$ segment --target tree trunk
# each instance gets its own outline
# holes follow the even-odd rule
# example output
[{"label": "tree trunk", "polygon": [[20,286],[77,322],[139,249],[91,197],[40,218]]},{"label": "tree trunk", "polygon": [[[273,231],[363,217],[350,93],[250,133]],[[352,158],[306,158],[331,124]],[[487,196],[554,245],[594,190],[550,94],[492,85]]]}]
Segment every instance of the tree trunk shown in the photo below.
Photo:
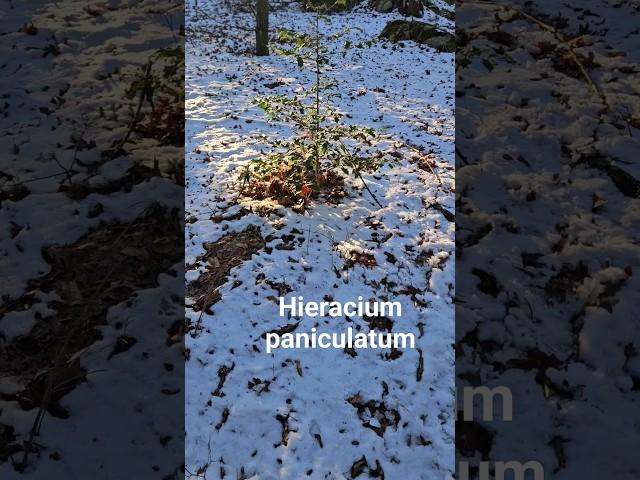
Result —
[{"label": "tree trunk", "polygon": [[269,56],[268,39],[269,8],[268,0],[256,0],[256,56]]}]

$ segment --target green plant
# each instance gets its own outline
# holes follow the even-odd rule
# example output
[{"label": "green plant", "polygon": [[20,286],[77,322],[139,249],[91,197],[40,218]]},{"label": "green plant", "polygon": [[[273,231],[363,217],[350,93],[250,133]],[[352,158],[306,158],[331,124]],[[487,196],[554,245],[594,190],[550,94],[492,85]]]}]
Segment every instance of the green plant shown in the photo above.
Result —
[{"label": "green plant", "polygon": [[[137,105],[125,136],[114,146],[114,153],[120,153],[134,131],[145,137],[155,138],[163,144],[178,145],[184,145],[184,103],[185,99],[183,78],[184,64],[184,50],[182,46],[172,48],[164,48],[153,53],[146,62],[135,74],[125,94],[131,100],[138,98]],[[148,111],[142,112],[146,104]]]},{"label": "green plant", "polygon": [[[331,7],[324,4],[315,7],[312,34],[294,32],[286,29],[278,29],[278,46],[273,49],[280,54],[294,59],[300,69],[310,68],[314,81],[311,87],[292,96],[276,95],[259,97],[254,102],[265,112],[270,122],[280,122],[289,126],[294,132],[293,137],[271,141],[271,151],[250,163],[243,175],[244,185],[249,184],[249,191],[254,197],[275,198],[285,205],[297,200],[302,207],[325,186],[334,187],[341,183],[340,174],[357,176],[362,180],[362,172],[373,171],[381,167],[387,158],[381,151],[375,148],[376,132],[373,128],[347,124],[343,121],[344,115],[334,104],[333,100],[340,96],[336,82],[330,78],[329,53],[325,40],[335,41],[345,36],[350,31],[346,29],[330,36],[324,36],[321,31],[321,22],[330,23],[330,19],[321,14]],[[362,48],[371,42],[355,44],[346,39],[343,45],[343,57],[352,48]]]}]

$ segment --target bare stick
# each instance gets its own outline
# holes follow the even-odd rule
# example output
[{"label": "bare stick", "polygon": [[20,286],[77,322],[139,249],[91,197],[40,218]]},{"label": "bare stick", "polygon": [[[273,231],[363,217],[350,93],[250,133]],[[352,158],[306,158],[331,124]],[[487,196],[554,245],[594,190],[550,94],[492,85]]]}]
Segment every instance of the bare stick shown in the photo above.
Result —
[{"label": "bare stick", "polygon": [[377,198],[374,194],[370,189],[359,171],[357,172],[356,172],[358,177],[359,177],[363,184],[366,189],[380,208],[384,208],[384,206],[379,202]]},{"label": "bare stick", "polygon": [[557,29],[532,15],[508,5],[503,5],[492,2],[481,2],[484,4],[488,4],[499,7],[504,7],[511,10],[518,15],[535,23],[543,29],[550,32],[555,37],[557,41],[565,46],[569,54],[580,70],[583,76],[592,90],[598,95],[606,108],[609,109],[610,107],[609,103],[605,94],[596,84],[578,57],[573,50],[573,43],[578,39],[567,40]]}]

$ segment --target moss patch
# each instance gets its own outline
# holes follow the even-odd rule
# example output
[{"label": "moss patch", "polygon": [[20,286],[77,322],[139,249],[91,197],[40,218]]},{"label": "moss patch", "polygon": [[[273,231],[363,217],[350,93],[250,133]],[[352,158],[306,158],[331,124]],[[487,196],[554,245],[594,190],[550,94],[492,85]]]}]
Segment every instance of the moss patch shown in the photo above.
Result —
[{"label": "moss patch", "polygon": [[423,22],[411,22],[402,20],[390,21],[383,30],[380,37],[394,42],[403,41],[414,41],[421,44],[426,44],[442,52],[454,53],[456,47],[455,38],[452,34],[439,30],[432,26]]},{"label": "moss patch", "polygon": [[[430,0],[423,0],[425,7],[430,10],[437,15],[451,21],[455,21],[455,12],[444,9],[439,7]],[[451,2],[450,5],[453,5],[453,2]]]},{"label": "moss patch", "polygon": [[318,10],[322,13],[330,13],[348,11],[358,4],[359,0],[344,0],[340,2],[336,2],[336,0],[302,0],[301,5],[304,10],[310,11],[314,11]]}]

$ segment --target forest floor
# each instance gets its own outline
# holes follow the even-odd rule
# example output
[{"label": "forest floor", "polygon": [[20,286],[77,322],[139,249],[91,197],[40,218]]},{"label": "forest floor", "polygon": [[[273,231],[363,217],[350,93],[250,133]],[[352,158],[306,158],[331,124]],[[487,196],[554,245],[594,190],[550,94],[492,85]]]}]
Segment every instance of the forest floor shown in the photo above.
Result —
[{"label": "forest floor", "polygon": [[[261,479],[345,479],[358,477],[444,479],[454,472],[454,232],[454,56],[412,42],[388,43],[376,39],[388,21],[403,18],[396,13],[378,14],[361,5],[349,12],[332,15],[322,34],[326,36],[350,25],[350,41],[374,40],[373,46],[341,56],[338,42],[330,42],[331,73],[343,97],[335,101],[350,123],[378,128],[396,142],[410,143],[421,152],[402,147],[395,161],[374,173],[363,175],[371,194],[359,178],[345,178],[345,197],[334,203],[321,196],[300,213],[269,200],[255,200],[240,194],[242,167],[268,150],[268,140],[291,134],[285,126],[269,124],[252,100],[260,94],[288,94],[311,86],[312,76],[289,59],[274,54],[259,58],[251,55],[253,17],[226,3],[202,0],[189,3],[187,11],[186,234],[187,321],[186,410],[186,477]],[[308,300],[388,299],[401,302],[404,314],[385,326],[393,331],[415,333],[415,350],[279,350],[266,354],[263,333],[281,328],[288,322],[278,316],[278,296],[301,296]],[[349,327],[365,332],[378,326],[361,318],[303,319],[299,329],[341,333]],[[294,4],[270,13],[270,25],[309,32],[312,16]],[[454,24],[428,10],[423,20],[451,33]]]}]

